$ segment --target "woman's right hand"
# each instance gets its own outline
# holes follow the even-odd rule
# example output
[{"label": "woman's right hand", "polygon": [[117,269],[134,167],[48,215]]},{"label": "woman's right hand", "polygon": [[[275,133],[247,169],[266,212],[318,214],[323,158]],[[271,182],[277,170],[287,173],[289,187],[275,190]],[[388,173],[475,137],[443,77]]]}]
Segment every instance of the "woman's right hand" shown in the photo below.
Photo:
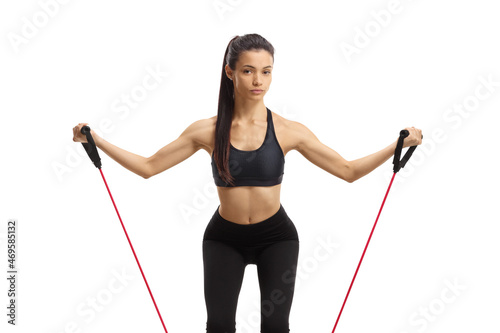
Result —
[{"label": "woman's right hand", "polygon": [[[79,123],[78,125],[73,128],[73,140],[74,142],[78,142],[87,143],[87,140],[86,135],[82,134],[81,132],[81,128],[86,125],[88,125],[88,123]],[[91,132],[90,132],[95,141],[96,136],[95,132],[91,129]]]},{"label": "woman's right hand", "polygon": [[[96,145],[96,147],[127,169],[146,179],[150,177],[151,175],[148,164],[148,158],[129,152],[114,145],[99,136],[91,129],[90,133]],[[89,124],[87,123],[80,123],[73,128],[73,141],[76,142],[87,143],[86,135],[81,133],[82,127]],[[175,147],[174,149],[179,149]]]}]

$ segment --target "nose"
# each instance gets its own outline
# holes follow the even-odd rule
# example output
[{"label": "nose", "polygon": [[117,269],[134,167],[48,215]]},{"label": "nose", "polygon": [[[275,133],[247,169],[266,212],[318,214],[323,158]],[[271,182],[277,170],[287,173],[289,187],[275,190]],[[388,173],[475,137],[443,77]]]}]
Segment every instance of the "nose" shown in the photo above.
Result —
[{"label": "nose", "polygon": [[254,86],[258,86],[262,85],[261,79],[259,74],[257,73],[256,73],[253,78],[253,84]]}]

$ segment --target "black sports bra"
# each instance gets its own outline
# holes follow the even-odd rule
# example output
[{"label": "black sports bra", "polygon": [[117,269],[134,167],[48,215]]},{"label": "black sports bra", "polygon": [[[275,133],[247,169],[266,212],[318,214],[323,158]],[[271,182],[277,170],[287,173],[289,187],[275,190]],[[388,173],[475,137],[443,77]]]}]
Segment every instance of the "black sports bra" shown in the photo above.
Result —
[{"label": "black sports bra", "polygon": [[[275,134],[271,111],[266,106],[267,112],[267,126],[266,135],[263,143],[258,149],[249,151],[240,150],[230,145],[229,164],[230,173],[234,178],[234,186],[273,186],[281,183],[284,172],[284,165],[285,161],[283,151],[278,142]],[[216,186],[227,187],[234,187],[223,181],[220,176],[214,159],[214,155],[212,152],[212,172]]]}]

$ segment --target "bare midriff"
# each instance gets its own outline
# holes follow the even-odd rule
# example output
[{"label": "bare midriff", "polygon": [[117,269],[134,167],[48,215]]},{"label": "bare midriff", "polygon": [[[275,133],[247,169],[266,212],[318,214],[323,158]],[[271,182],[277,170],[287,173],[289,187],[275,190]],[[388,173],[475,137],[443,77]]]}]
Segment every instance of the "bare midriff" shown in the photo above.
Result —
[{"label": "bare midriff", "polygon": [[271,186],[248,186],[226,187],[217,187],[220,202],[219,213],[223,218],[234,223],[241,224],[251,224],[258,223],[274,215],[280,209],[280,196],[281,184]]}]

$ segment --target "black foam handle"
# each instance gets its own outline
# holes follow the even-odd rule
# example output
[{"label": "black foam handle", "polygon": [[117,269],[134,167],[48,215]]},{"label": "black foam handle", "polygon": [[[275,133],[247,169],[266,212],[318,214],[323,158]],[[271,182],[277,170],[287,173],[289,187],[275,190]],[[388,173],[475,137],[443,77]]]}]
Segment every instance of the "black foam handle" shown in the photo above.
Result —
[{"label": "black foam handle", "polygon": [[87,139],[87,143],[82,143],[82,144],[86,151],[89,157],[97,168],[100,169],[102,165],[100,157],[95,143],[91,134],[91,130],[89,126],[86,125],[81,128],[81,133],[85,135]]},{"label": "black foam handle", "polygon": [[[394,173],[397,173],[400,169],[404,167],[417,147],[415,144],[415,146],[411,146],[401,160],[400,159],[401,154],[403,146],[404,140],[409,134],[409,130],[404,129],[400,131],[400,134],[397,145],[394,155],[393,163],[394,165],[393,169]],[[423,139],[423,134],[422,137]]]}]

